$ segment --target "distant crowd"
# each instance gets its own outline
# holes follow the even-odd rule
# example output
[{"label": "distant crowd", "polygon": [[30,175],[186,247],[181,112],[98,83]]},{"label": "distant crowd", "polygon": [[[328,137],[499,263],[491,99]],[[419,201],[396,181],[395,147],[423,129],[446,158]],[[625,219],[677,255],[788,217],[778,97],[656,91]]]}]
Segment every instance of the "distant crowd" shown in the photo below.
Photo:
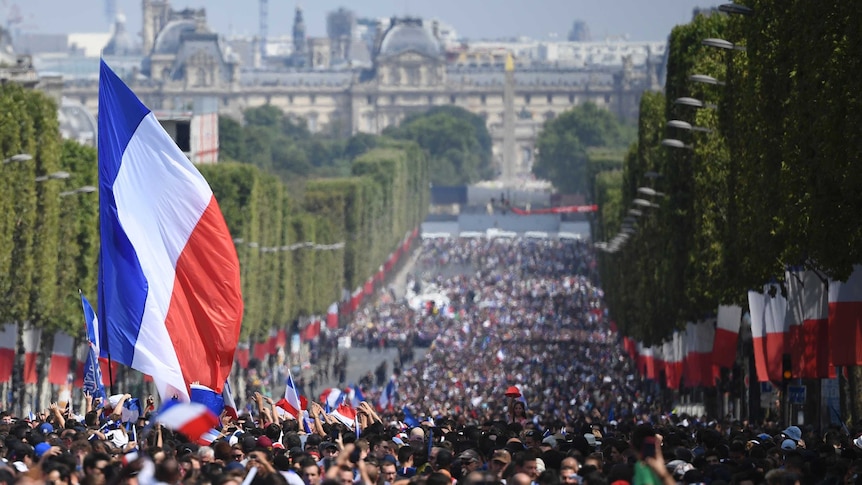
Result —
[{"label": "distant crowd", "polygon": [[[425,240],[420,258],[424,265],[464,265],[465,272],[417,274],[411,283],[413,304],[390,296],[362,312],[342,334],[371,347],[385,341],[403,350],[397,361],[361,383],[363,398],[348,417],[309,396],[308,417],[286,415],[274,402],[279,398],[257,394],[236,420],[226,415],[214,436],[194,440],[156,424],[155,406],[149,401],[143,414],[123,424],[122,402],[91,402],[82,416],[57,405],[27,418],[0,412],[0,483],[103,484],[324,485],[634,485],[683,484],[736,485],[862,485],[862,428],[785,426],[671,413],[639,378],[608,322],[590,245],[574,240]],[[422,358],[411,358],[412,343],[419,335],[433,341]],[[387,387],[395,392],[382,399]]]}]

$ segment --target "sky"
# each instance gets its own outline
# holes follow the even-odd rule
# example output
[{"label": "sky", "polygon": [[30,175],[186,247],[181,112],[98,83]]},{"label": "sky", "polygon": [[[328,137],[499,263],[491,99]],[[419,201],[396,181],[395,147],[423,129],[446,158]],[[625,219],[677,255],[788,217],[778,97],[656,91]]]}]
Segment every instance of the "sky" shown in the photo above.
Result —
[{"label": "sky", "polygon": [[[705,0],[299,0],[268,0],[268,29],[271,36],[290,34],[296,4],[303,6],[308,36],[325,36],[325,14],[342,6],[353,10],[359,17],[385,17],[410,15],[438,19],[453,26],[460,36],[469,39],[495,39],[525,36],[537,39],[547,39],[554,34],[564,40],[574,20],[586,21],[594,41],[609,38],[627,38],[634,41],[664,41],[675,25],[690,22],[694,7],[714,6],[722,2]],[[0,0],[0,18],[8,19],[10,11],[17,8],[21,15],[20,30],[39,33],[104,32],[109,28],[105,15],[105,0]],[[257,0],[172,0],[173,9],[206,7],[210,29],[224,34],[253,35],[258,32],[259,10]],[[127,18],[128,31],[138,35],[141,24],[141,0],[115,0],[119,9]]]}]

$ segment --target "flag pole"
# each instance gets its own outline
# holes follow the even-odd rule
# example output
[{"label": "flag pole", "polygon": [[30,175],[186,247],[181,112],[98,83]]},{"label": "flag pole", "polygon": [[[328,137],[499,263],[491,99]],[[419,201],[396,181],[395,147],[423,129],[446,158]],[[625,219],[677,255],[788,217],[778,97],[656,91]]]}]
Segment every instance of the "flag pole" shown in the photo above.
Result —
[{"label": "flag pole", "polygon": [[[114,385],[112,367],[112,361],[110,351],[108,348],[107,355],[109,379],[109,390],[111,395],[114,395]],[[83,299],[83,292],[79,287],[79,297]],[[96,332],[99,332],[99,329],[97,327]],[[100,358],[97,354],[96,359]],[[98,360],[95,364],[98,365]]]},{"label": "flag pole", "polygon": [[112,367],[112,361],[110,352],[108,349],[107,358],[108,362],[109,380],[109,384],[110,394],[114,396],[114,385]]}]

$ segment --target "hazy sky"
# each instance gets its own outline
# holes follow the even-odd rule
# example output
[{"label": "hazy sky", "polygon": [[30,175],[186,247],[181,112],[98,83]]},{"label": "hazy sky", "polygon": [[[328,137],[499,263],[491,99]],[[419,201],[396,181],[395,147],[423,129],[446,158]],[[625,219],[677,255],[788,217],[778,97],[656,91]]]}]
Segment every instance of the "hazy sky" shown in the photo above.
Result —
[{"label": "hazy sky", "polygon": [[[454,26],[460,36],[473,39],[506,37],[521,35],[546,39],[549,33],[556,33],[564,39],[575,19],[585,20],[595,41],[610,36],[628,36],[632,40],[664,40],[674,25],[690,21],[693,7],[718,5],[719,0],[398,0],[269,0],[269,35],[288,34],[292,25],[294,9],[298,2],[304,9],[308,35],[315,36],[325,35],[325,14],[341,6],[351,9],[360,16],[383,17],[406,14],[428,18],[435,17]],[[0,0],[3,19],[8,18],[9,9],[17,5],[23,19],[21,30],[44,33],[105,31],[108,25],[105,16],[104,0]],[[187,7],[206,8],[210,26],[220,33],[255,34],[259,30],[258,0],[173,0],[172,5],[175,9]],[[140,33],[142,1],[138,0],[116,0],[119,10],[127,16],[129,32]]]}]

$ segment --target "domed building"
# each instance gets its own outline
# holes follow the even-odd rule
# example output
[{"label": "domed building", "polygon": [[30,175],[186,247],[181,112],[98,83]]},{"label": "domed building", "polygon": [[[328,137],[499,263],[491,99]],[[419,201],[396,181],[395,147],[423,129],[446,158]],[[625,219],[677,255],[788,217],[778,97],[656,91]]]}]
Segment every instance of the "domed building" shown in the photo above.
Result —
[{"label": "domed building", "polygon": [[196,9],[172,10],[166,1],[144,0],[143,5],[144,20],[142,73],[154,82],[165,88],[175,88],[187,90],[202,90],[225,89],[235,85],[239,78],[239,63],[222,41],[219,35],[210,31],[207,27],[205,9]]},{"label": "domed building", "polygon": [[439,41],[435,36],[433,31],[425,27],[421,19],[409,18],[401,19],[393,18],[389,27],[382,36],[374,57],[374,74],[380,86],[407,87],[428,87],[441,85],[446,83],[444,53]]},{"label": "domed building", "polygon": [[105,56],[128,56],[138,54],[139,50],[133,41],[126,28],[126,17],[122,14],[118,14],[115,22],[113,35],[101,53]]},{"label": "domed building", "polygon": [[[360,132],[378,134],[412,114],[443,106],[457,106],[484,119],[491,135],[495,160],[499,167],[511,167],[507,174],[528,177],[535,152],[535,144],[545,122],[586,101],[626,119],[636,119],[642,92],[660,87],[660,74],[664,68],[664,43],[654,52],[649,45],[588,45],[581,43],[488,44],[458,45],[444,25],[415,18],[380,19],[363,25],[369,35],[362,42],[366,56],[357,63],[344,59],[345,46],[338,43],[351,36],[339,31],[339,37],[307,37],[302,9],[296,8],[291,51],[270,57],[266,69],[258,68],[253,60],[260,52],[258,43],[250,42],[251,62],[240,71],[239,59],[225,44],[222,38],[207,27],[204,9],[172,10],[168,0],[142,0],[143,11],[141,72],[129,77],[137,94],[154,111],[185,111],[205,97],[219,114],[240,117],[246,109],[269,104],[282,110],[288,117],[305,122],[311,132],[327,131],[348,135]],[[96,113],[98,100],[97,81],[66,83],[63,93]],[[582,66],[555,64],[562,48],[571,49],[571,59],[585,59]],[[619,49],[622,61],[618,64],[594,62],[592,54],[605,56]],[[124,44],[120,35],[111,48],[121,48]]]}]

